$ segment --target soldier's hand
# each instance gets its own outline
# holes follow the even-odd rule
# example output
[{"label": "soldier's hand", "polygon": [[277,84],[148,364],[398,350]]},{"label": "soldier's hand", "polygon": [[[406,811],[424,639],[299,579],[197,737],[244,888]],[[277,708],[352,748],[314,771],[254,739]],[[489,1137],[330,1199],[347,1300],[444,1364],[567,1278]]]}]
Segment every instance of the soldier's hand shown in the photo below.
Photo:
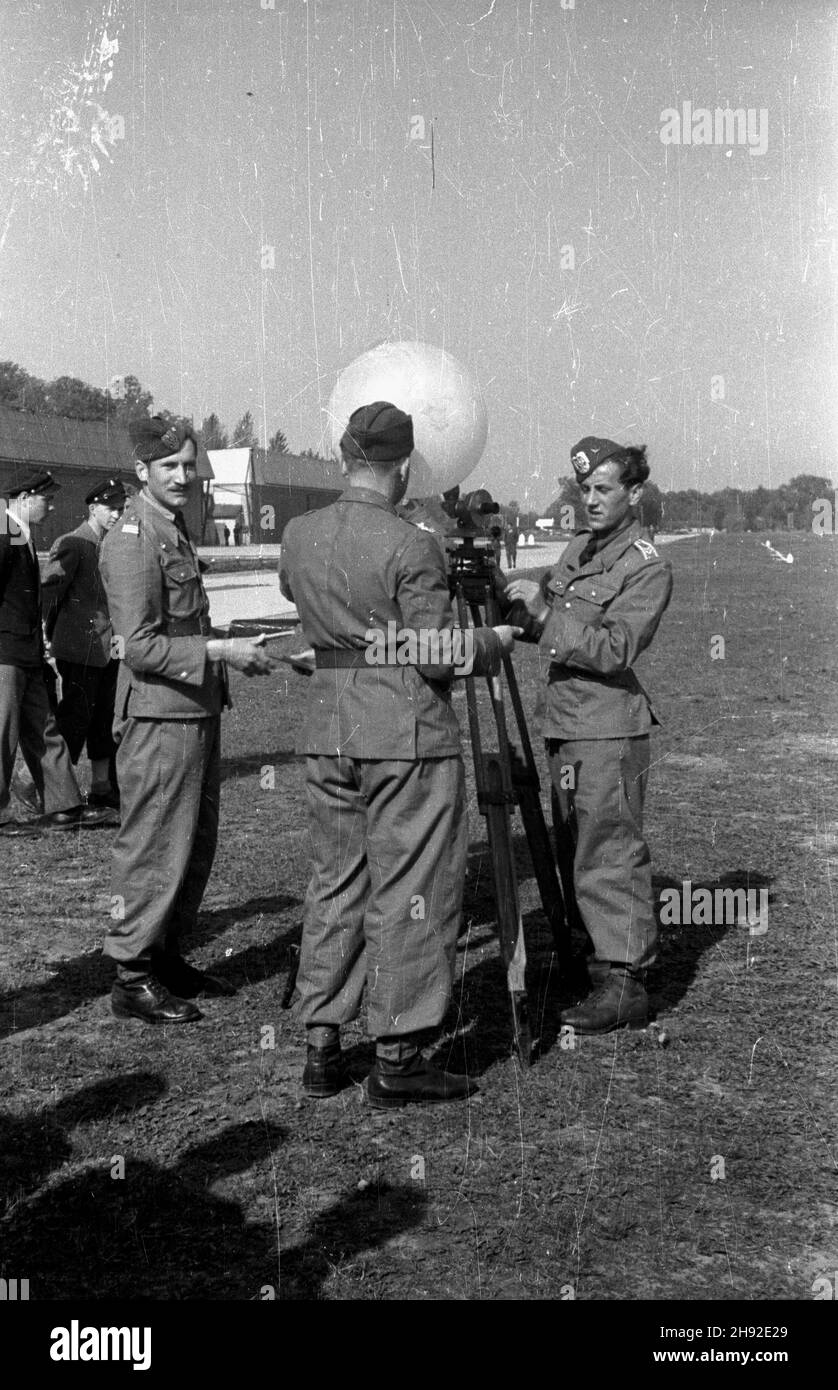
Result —
[{"label": "soldier's hand", "polygon": [[535,581],[523,579],[514,579],[506,586],[506,596],[508,600],[523,602],[529,613],[538,620],[543,621],[549,611],[540,585]]},{"label": "soldier's hand", "polygon": [[516,638],[522,635],[523,631],[521,627],[506,624],[493,627],[493,630],[499,638],[503,652],[509,655],[513,650]]},{"label": "soldier's hand", "polygon": [[265,633],[253,638],[230,638],[219,641],[213,639],[208,645],[208,651],[211,658],[225,661],[228,665],[248,676],[260,674],[270,674],[273,664],[265,647]]}]

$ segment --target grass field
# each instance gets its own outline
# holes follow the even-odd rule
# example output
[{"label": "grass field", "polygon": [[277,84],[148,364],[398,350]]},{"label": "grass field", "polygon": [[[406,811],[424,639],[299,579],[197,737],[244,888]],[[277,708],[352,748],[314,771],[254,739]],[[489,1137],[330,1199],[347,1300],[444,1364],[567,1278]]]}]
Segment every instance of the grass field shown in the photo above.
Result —
[{"label": "grass field", "polygon": [[[657,886],[746,887],[769,890],[768,931],[752,935],[747,926],[664,925],[652,985],[658,1028],[560,1044],[557,1012],[563,1000],[520,835],[522,892],[529,932],[531,1002],[543,1043],[540,1061],[524,1075],[511,1056],[505,990],[495,941],[483,825],[475,809],[458,982],[440,1057],[479,1076],[480,1092],[468,1103],[382,1115],[369,1110],[361,1085],[372,1054],[360,1022],[345,1036],[358,1084],[328,1102],[304,1101],[299,1086],[305,1042],[281,1003],[296,942],[309,865],[301,764],[292,752],[307,693],[304,678],[235,679],[235,708],[225,719],[222,840],[192,956],[240,985],[236,998],[206,1001],[202,1024],[164,1031],[112,1019],[108,996],[112,970],[99,953],[109,905],[108,830],[53,837],[6,849],[1,969],[0,1276],[29,1278],[31,1298],[296,1298],[347,1299],[812,1300],[815,1279],[838,1268],[836,1185],[836,873],[838,869],[838,547],[833,538],[771,537],[795,563],[776,561],[754,535],[730,535],[669,547],[676,593],[652,649],[637,667],[664,725],[655,742],[646,817]],[[526,706],[532,710],[543,674],[538,650],[519,648],[515,661]],[[265,766],[276,769],[273,790],[261,786]],[[724,637],[724,657],[710,658],[717,637]]]}]

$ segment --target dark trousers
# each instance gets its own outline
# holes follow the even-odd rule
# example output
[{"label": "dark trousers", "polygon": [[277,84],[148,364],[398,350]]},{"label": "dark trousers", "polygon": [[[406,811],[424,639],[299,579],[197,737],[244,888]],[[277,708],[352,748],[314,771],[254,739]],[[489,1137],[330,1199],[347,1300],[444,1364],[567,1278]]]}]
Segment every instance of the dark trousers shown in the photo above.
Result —
[{"label": "dark trousers", "polygon": [[42,669],[0,665],[0,820],[4,819],[10,798],[10,787],[16,752],[19,746],[47,814],[72,808],[82,804],[82,798],[74,775],[69,753],[50,708]]},{"label": "dark trousers", "polygon": [[112,850],[111,922],[104,946],[105,954],[117,961],[121,978],[152,972],[159,953],[177,954],[179,939],[193,930],[214,859],[218,830],[220,795],[220,715],[192,720],[126,719],[120,726],[116,760],[120,791],[121,822]]},{"label": "dark trousers", "polygon": [[72,762],[76,764],[86,743],[88,759],[93,760],[110,759],[113,768],[116,747],[112,733],[116,686],[119,662],[114,659],[103,667],[73,663],[59,659],[57,663],[62,685],[62,695],[56,711],[58,727],[67,745]]},{"label": "dark trousers", "polygon": [[376,1038],[399,1037],[435,1028],[443,1019],[451,996],[466,866],[468,832],[462,759],[453,757],[407,761],[308,756],[307,771],[312,876],[307,893],[298,978],[299,1016],[318,1042],[317,1029],[333,1029],[357,1017],[366,985],[368,1030]]},{"label": "dark trousers", "polygon": [[643,806],[650,756],[648,735],[621,739],[581,740],[547,740],[547,750],[553,789],[553,810],[560,874],[571,927],[584,927],[599,959],[639,969],[653,964],[658,929],[654,913],[650,855],[642,832]]}]

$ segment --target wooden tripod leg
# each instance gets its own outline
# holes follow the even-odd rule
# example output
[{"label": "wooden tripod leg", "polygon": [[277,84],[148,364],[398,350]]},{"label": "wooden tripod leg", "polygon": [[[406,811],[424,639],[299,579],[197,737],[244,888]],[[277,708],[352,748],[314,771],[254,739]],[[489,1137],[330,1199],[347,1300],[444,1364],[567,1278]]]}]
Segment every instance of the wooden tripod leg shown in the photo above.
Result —
[{"label": "wooden tripod leg", "polygon": [[[512,1018],[515,1049],[522,1066],[527,1068],[531,1062],[532,1044],[525,982],[526,952],[511,834],[511,811],[514,801],[508,745],[506,741],[501,688],[498,678],[489,678],[489,687],[501,748],[500,753],[483,751],[474,675],[465,677],[470,736],[479,809],[486,819],[489,850],[492,867],[500,950],[506,973]],[[458,587],[455,593],[459,623],[464,629],[467,625],[468,609],[462,588]],[[472,607],[472,616],[476,626],[481,625],[480,610]]]},{"label": "wooden tripod leg", "polygon": [[[513,787],[519,808],[544,912],[550,926],[560,970],[568,969],[571,955],[570,935],[552,842],[545,819],[540,797],[540,781],[513,664],[509,655],[504,655],[502,664],[522,752],[507,744]],[[487,624],[494,625],[502,619],[495,592],[487,586],[485,602]]]},{"label": "wooden tripod leg", "polygon": [[538,788],[527,783],[517,785],[518,803],[544,912],[550,926],[560,972],[569,969],[571,954],[569,926],[563,905],[552,840],[545,821]]},{"label": "wooden tripod leg", "polygon": [[533,1049],[526,989],[526,949],[512,842],[510,808],[505,791],[504,769],[497,756],[487,755],[485,763],[487,797],[484,812],[487,822],[488,839],[494,881],[500,949],[506,972],[516,1050],[522,1066],[529,1067]]}]

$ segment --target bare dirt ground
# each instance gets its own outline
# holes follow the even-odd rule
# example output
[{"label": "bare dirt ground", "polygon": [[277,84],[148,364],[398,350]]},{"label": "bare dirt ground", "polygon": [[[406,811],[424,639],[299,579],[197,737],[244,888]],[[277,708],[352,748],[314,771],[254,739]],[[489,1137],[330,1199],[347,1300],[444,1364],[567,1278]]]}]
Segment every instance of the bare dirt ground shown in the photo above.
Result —
[{"label": "bare dirt ground", "polygon": [[[813,1300],[816,1279],[838,1269],[836,1186],[836,873],[838,869],[838,658],[835,638],[838,552],[833,538],[771,537],[794,564],[778,562],[753,535],[701,538],[666,551],[676,573],[675,597],[653,647],[637,668],[662,719],[646,810],[657,885],[767,888],[767,931],[753,935],[747,925],[665,925],[652,985],[659,1028],[560,1044],[557,1011],[568,995],[557,977],[521,835],[519,865],[529,937],[531,1003],[542,1042],[541,1060],[524,1074],[512,1057],[482,821],[472,803],[472,844],[456,993],[439,1055],[478,1077],[481,1091],[469,1103],[383,1115],[370,1111],[361,1085],[372,1054],[361,1020],[345,1036],[357,1084],[330,1101],[305,1101],[299,1088],[305,1040],[281,1003],[294,953],[309,866],[302,767],[292,752],[307,693],[301,676],[234,682],[236,705],[225,721],[222,839],[192,957],[238,984],[236,998],[206,1001],[202,1024],[164,1031],[112,1019],[108,997],[112,967],[99,954],[109,906],[107,829],[2,848],[4,923],[0,960],[0,1277],[28,1277],[32,1298],[287,1299]],[[515,660],[525,704],[532,711],[545,672],[538,650],[520,647]],[[722,636],[725,656],[711,659],[711,643]]]}]

